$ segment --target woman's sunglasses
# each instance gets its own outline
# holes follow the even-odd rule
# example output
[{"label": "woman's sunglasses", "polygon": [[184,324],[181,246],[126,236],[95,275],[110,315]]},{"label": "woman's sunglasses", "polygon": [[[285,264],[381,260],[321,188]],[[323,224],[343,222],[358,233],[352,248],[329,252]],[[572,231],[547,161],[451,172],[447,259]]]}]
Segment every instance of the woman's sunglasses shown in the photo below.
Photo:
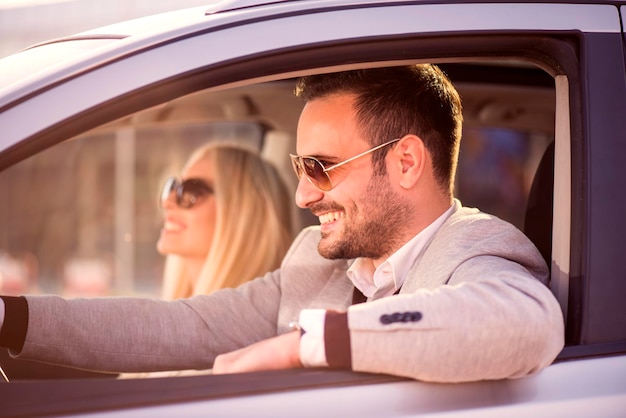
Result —
[{"label": "woman's sunglasses", "polygon": [[329,191],[334,187],[328,172],[370,153],[399,141],[402,138],[397,138],[372,148],[357,155],[336,164],[327,167],[315,157],[309,156],[301,156],[290,154],[293,168],[299,180],[304,174],[310,183],[322,191]]},{"label": "woman's sunglasses", "polygon": [[195,205],[200,197],[215,193],[214,192],[213,188],[207,184],[204,180],[191,178],[182,181],[175,177],[169,177],[166,181],[161,192],[160,199],[161,207],[173,192],[174,193],[177,206],[184,209],[190,209]]}]

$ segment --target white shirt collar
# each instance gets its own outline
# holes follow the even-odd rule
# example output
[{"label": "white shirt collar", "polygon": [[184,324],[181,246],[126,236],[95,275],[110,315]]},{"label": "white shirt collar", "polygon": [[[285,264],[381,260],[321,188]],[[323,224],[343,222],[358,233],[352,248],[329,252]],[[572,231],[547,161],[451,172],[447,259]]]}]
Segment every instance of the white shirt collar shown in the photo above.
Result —
[{"label": "white shirt collar", "polygon": [[372,260],[365,258],[357,258],[347,271],[348,278],[353,282],[354,286],[358,289],[369,299],[376,299],[391,295],[401,288],[409,271],[426,246],[434,236],[436,232],[452,213],[454,204],[433,222],[406,243],[375,269]]}]

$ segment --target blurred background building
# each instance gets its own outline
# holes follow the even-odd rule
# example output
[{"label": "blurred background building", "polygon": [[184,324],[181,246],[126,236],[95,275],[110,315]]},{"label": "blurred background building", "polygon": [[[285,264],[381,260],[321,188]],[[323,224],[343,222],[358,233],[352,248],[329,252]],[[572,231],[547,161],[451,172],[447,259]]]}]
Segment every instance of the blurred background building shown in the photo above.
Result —
[{"label": "blurred background building", "polygon": [[9,55],[29,46],[40,42],[77,33],[98,27],[138,17],[150,15],[178,9],[205,5],[217,2],[217,0],[0,0],[0,58]]}]

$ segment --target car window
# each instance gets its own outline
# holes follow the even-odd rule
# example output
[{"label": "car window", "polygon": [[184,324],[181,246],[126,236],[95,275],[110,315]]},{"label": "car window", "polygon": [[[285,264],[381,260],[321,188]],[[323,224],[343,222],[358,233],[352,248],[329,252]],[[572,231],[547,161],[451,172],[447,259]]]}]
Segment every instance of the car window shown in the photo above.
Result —
[{"label": "car window", "polygon": [[[205,141],[220,140],[246,141],[278,166],[294,192],[296,183],[287,154],[295,151],[296,127],[302,104],[293,94],[293,78],[216,90],[207,88],[128,115],[65,140],[3,171],[0,176],[8,197],[0,207],[0,215],[9,227],[0,231],[3,271],[22,271],[29,292],[59,293],[68,296],[132,295],[159,297],[163,260],[154,248],[162,222],[157,202],[158,192],[163,180],[180,169],[190,151]],[[499,63],[441,63],[442,67],[457,85],[464,101],[465,124],[454,195],[467,205],[479,207],[523,228],[532,183],[541,159],[555,136],[556,89],[553,78],[544,71],[526,63],[514,65]],[[17,380],[55,378],[104,378],[118,385],[127,385],[129,381],[115,381],[115,375],[97,374],[11,360],[4,356],[0,362],[11,377]],[[2,283],[4,293],[26,291],[7,280]],[[306,211],[300,211],[301,226],[318,222]],[[243,393],[245,386],[235,382],[226,396]],[[222,387],[217,375],[211,384],[196,383],[205,387]]]}]

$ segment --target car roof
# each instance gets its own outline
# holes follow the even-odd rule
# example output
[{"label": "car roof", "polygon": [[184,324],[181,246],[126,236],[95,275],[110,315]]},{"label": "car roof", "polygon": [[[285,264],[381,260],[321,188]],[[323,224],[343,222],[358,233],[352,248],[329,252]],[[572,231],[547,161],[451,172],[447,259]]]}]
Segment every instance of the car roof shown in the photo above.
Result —
[{"label": "car roof", "polygon": [[[395,0],[391,1],[373,0],[223,0],[203,6],[190,8],[129,20],[37,44],[0,60],[0,112],[11,103],[50,85],[58,83],[97,66],[101,66],[128,55],[205,31],[209,31],[230,24],[236,24],[253,19],[275,17],[283,13],[302,13],[346,7],[352,8],[364,6],[414,4],[525,3],[542,3],[535,1],[520,0],[516,1],[490,0],[477,2],[464,0]],[[589,4],[586,0],[553,0],[548,3],[575,4]],[[615,5],[626,4],[626,0],[606,0],[593,3]]]}]

